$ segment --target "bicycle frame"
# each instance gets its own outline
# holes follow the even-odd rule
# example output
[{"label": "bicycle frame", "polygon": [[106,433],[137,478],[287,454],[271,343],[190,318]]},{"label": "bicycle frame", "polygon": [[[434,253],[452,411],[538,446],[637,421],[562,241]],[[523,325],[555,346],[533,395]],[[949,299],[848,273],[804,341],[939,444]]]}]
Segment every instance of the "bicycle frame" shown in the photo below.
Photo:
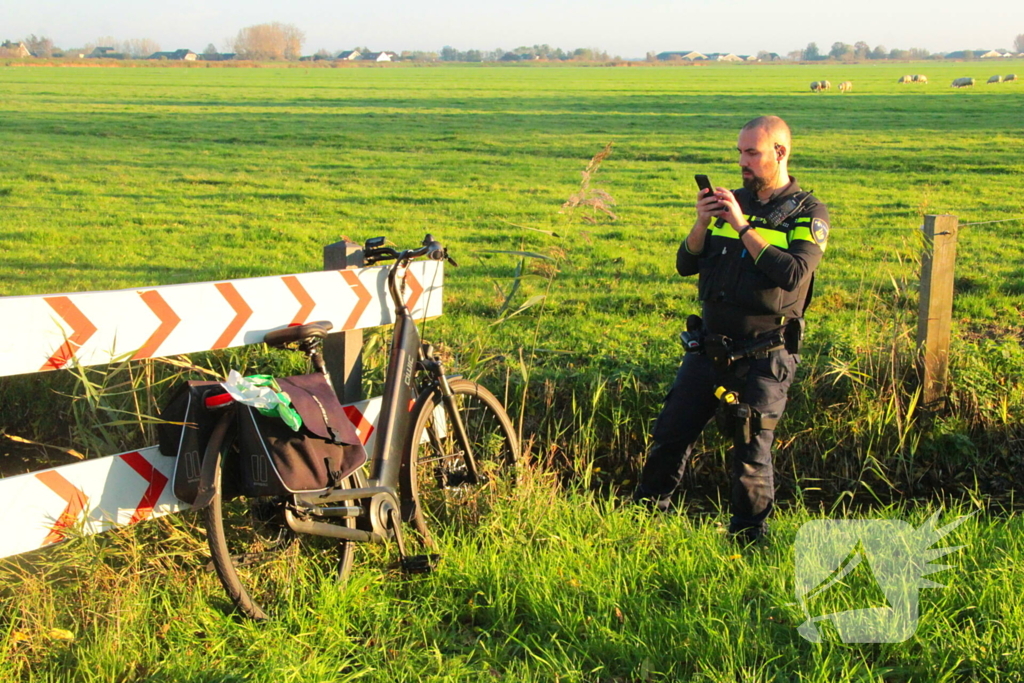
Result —
[{"label": "bicycle frame", "polygon": [[[287,506],[284,517],[289,527],[296,532],[364,542],[381,542],[393,533],[401,548],[402,542],[396,519],[390,517],[412,501],[401,500],[398,491],[399,476],[406,450],[412,445],[406,442],[416,401],[423,393],[439,391],[455,436],[463,450],[467,472],[467,483],[478,483],[476,465],[461,417],[439,359],[431,357],[430,345],[422,343],[418,328],[404,298],[405,277],[409,263],[425,249],[400,252],[384,250],[386,256],[394,255],[395,261],[388,275],[388,286],[394,303],[395,320],[383,395],[383,403],[378,421],[375,451],[369,455],[370,473],[365,486],[330,490],[323,494],[294,494],[294,502],[318,517],[355,517],[365,528],[349,528],[326,522],[300,518]],[[326,508],[326,504],[350,500],[350,505]],[[417,373],[426,373],[427,379],[417,386]],[[314,365],[321,368],[322,362],[314,356]]]}]

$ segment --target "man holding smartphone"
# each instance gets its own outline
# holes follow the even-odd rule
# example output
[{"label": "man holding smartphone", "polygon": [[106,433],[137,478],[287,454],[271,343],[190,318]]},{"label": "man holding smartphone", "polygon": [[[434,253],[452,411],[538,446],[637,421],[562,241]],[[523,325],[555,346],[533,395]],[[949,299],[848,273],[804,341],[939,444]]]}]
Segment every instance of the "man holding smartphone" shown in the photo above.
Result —
[{"label": "man holding smartphone", "polygon": [[[702,303],[702,320],[692,332],[702,343],[691,343],[655,425],[652,444],[633,500],[667,511],[696,440],[717,411],[734,407],[724,405],[726,400],[745,407],[746,422],[735,432],[731,468],[731,532],[746,540],[757,540],[766,532],[775,494],[771,451],[775,425],[783,412],[799,358],[795,342],[731,362],[727,358],[789,328],[801,329],[804,312],[811,299],[813,274],[826,249],[829,230],[827,206],[801,188],[788,171],[792,143],[789,127],[779,116],[761,116],[747,123],[740,132],[737,149],[744,188],[733,191],[720,187],[698,190],[696,206],[697,220],[677,251],[676,268],[681,276],[698,275],[699,297]],[[734,409],[724,422],[736,425]],[[697,177],[700,186],[707,178]]]}]

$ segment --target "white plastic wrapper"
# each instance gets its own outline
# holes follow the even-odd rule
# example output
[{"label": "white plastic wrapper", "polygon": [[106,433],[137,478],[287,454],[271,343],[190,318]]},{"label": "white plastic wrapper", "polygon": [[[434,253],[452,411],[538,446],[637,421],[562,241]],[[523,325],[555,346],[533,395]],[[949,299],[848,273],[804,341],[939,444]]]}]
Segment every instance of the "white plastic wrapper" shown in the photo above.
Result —
[{"label": "white plastic wrapper", "polygon": [[291,400],[286,392],[282,392],[272,377],[268,375],[257,375],[246,377],[241,376],[238,372],[232,369],[226,381],[221,384],[235,401],[254,407],[263,415],[280,418],[296,432],[302,424],[301,418],[295,410],[290,407]]}]

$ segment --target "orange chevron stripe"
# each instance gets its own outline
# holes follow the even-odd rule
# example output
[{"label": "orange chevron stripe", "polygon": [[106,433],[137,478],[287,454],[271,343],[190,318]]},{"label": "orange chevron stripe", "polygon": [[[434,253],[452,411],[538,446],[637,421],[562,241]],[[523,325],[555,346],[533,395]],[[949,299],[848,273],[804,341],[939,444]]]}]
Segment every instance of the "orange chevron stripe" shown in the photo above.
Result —
[{"label": "orange chevron stripe", "polygon": [[341,329],[346,330],[358,329],[358,324],[361,316],[372,300],[373,297],[360,280],[355,272],[348,270],[340,270],[341,274],[357,296],[358,301],[352,312]]},{"label": "orange chevron stripe", "polygon": [[225,282],[214,285],[236,313],[233,319],[211,348],[216,349],[226,348],[242,328],[251,315],[253,311],[239,294],[234,286],[230,282]]},{"label": "orange chevron stripe", "polygon": [[305,323],[309,315],[315,307],[315,302],[310,296],[307,291],[296,276],[284,276],[282,279],[290,291],[300,304],[300,309],[291,322],[289,326],[294,326],[301,325]]},{"label": "orange chevron stripe", "polygon": [[44,297],[44,301],[72,328],[73,332],[39,370],[43,371],[60,369],[72,359],[77,351],[98,330],[91,322],[72,302],[69,297]]},{"label": "orange chevron stripe", "polygon": [[159,326],[148,339],[144,345],[134,354],[133,359],[149,358],[154,355],[159,347],[176,327],[180,320],[156,289],[138,293],[143,301],[161,321]]},{"label": "orange chevron stripe", "polygon": [[50,470],[35,474],[36,478],[67,502],[65,509],[50,528],[50,532],[43,541],[42,546],[49,545],[64,540],[66,530],[75,524],[79,516],[85,508],[89,498],[80,490],[55,470]]},{"label": "orange chevron stripe", "polygon": [[406,286],[411,291],[411,295],[407,297],[406,306],[410,313],[414,310],[415,306],[423,292],[423,288],[411,271],[407,271],[406,276]]}]

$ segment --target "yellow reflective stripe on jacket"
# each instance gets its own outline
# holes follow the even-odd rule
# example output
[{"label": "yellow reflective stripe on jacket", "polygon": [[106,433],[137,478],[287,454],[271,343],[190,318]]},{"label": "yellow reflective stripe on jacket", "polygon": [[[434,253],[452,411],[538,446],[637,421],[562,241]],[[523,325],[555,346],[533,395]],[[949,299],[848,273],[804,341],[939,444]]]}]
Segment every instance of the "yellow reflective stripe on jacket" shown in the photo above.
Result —
[{"label": "yellow reflective stripe on jacket", "polygon": [[[789,239],[786,233],[768,228],[764,227],[755,227],[754,231],[763,238],[771,245],[783,249],[787,249],[789,245]],[[729,239],[739,239],[737,232],[728,223],[720,227],[711,227],[709,233],[713,236],[723,237]]]},{"label": "yellow reflective stripe on jacket", "polygon": [[771,245],[781,249],[788,249],[789,243],[789,239],[787,233],[780,231],[766,228],[762,229],[755,228],[755,231],[764,238]]},{"label": "yellow reflective stripe on jacket", "polygon": [[[795,228],[789,234],[790,241],[802,240],[817,244],[813,236],[811,229],[813,217],[802,217],[795,220]],[[827,244],[825,245],[818,245],[824,253]]]}]

